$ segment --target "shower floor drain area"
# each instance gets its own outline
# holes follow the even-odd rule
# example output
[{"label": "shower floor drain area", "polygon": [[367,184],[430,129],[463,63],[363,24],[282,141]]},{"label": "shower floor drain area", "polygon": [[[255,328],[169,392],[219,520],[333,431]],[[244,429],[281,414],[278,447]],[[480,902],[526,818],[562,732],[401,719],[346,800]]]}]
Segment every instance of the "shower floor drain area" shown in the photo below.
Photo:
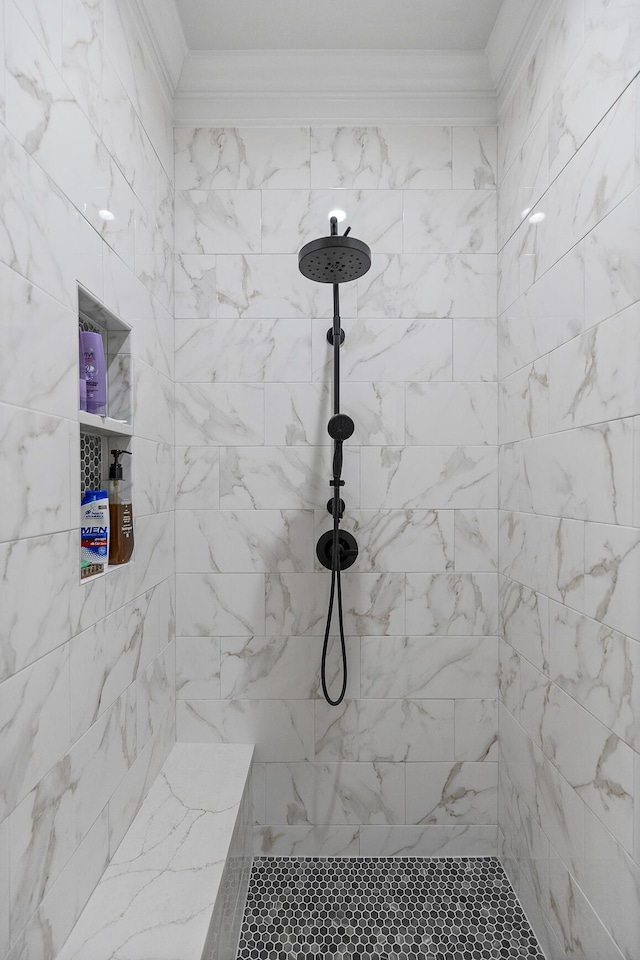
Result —
[{"label": "shower floor drain area", "polygon": [[262,858],[254,860],[237,956],[238,960],[304,960],[311,958],[350,960],[370,957],[379,960],[438,958],[453,960],[506,960],[513,958],[545,959],[506,875],[497,858]]}]

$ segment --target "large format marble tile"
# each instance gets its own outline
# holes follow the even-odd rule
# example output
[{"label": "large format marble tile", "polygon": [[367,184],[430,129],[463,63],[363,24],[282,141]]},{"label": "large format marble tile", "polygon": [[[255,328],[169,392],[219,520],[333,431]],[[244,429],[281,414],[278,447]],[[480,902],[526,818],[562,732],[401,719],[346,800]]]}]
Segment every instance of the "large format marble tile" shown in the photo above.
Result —
[{"label": "large format marble tile", "polygon": [[452,759],[454,749],[454,703],[450,700],[346,700],[337,708],[319,700],[315,704],[315,759],[327,761],[419,761]]},{"label": "large format marble tile", "polygon": [[403,252],[408,253],[446,253],[451,254],[496,253],[496,193],[495,189],[479,190],[448,190],[413,191],[405,196],[403,228]]},{"label": "large format marble tile", "polygon": [[460,508],[495,508],[497,504],[497,450],[492,446],[437,446],[425,447],[411,446],[407,447],[363,447],[361,451],[362,491],[362,507],[367,508],[421,508],[425,509]]},{"label": "large format marble tile", "polygon": [[[265,443],[274,445],[333,444],[326,427],[332,412],[332,391],[327,383],[286,383],[268,384],[265,388]],[[341,411],[348,414],[354,422],[355,430],[347,445],[373,445],[403,443],[405,436],[405,403],[403,383],[382,381],[374,382],[347,382],[341,386]]]},{"label": "large format marble tile", "polygon": [[451,823],[492,824],[497,822],[497,763],[484,762],[480,763],[459,762],[453,763],[436,762],[432,763],[412,763],[407,766],[407,802],[406,815],[408,824],[447,824]]},{"label": "large format marble tile", "polygon": [[373,254],[371,270],[358,281],[358,313],[369,318],[384,317],[419,318],[440,317],[483,318],[496,316],[496,296],[495,285],[496,257],[492,254],[407,254],[397,255]]},{"label": "large format marble tile", "polygon": [[69,722],[69,648],[64,645],[3,682],[0,706],[0,728],[3,732],[4,745],[0,765],[0,818],[4,819],[50,769],[53,758],[59,759],[71,745]]},{"label": "large format marble tile", "polygon": [[[237,255],[228,254],[218,256],[216,261],[217,303],[217,316],[223,318],[250,319],[332,317],[333,302],[330,289],[325,285],[313,282],[302,276],[298,269],[296,258],[292,255],[256,254]],[[356,283],[343,283],[340,288],[341,313],[346,317],[354,317],[356,313]]]},{"label": "large format marble tile", "polygon": [[477,318],[473,319],[453,319],[453,379],[457,381],[483,381],[492,382],[497,379],[497,320],[492,318]]},{"label": "large format marble tile", "polygon": [[220,384],[214,383],[176,383],[175,394],[176,442],[181,445],[227,445],[261,443],[264,438],[264,392],[262,383],[248,383]]},{"label": "large format marble tile", "polygon": [[498,567],[498,531],[496,510],[456,510],[454,526],[455,540],[455,571],[460,572],[495,572]]},{"label": "large format marble tile", "polygon": [[296,825],[313,824],[394,824],[404,822],[405,796],[404,765],[397,763],[348,762],[310,763],[269,763],[266,768],[267,810],[267,823]]},{"label": "large format marble tile", "polygon": [[165,716],[173,711],[175,700],[175,644],[169,644],[139,675],[136,681],[137,746],[139,750],[159,728]]},{"label": "large format marble tile", "polygon": [[406,388],[406,443],[418,445],[435,445],[496,444],[498,440],[498,430],[497,385],[489,383],[407,383]]},{"label": "large format marble tile", "polygon": [[[71,637],[90,627],[105,615],[105,582],[103,578],[79,583],[77,560],[77,534],[75,530],[50,536],[30,538],[0,545],[0,606],[3,612],[4,623],[1,634],[0,655],[0,678],[5,679],[37,660]],[[61,605],[57,601],[64,589],[67,603]],[[30,588],[32,577],[39,584],[37,592]]]},{"label": "large format marble tile", "polygon": [[568,694],[637,751],[640,744],[640,718],[637,714],[637,705],[640,701],[640,644],[610,628],[552,601],[550,612],[550,660],[549,676]]},{"label": "large format marble tile", "polygon": [[549,923],[559,942],[559,952],[552,955],[552,960],[562,960],[567,956],[581,960],[588,960],[589,956],[596,956],[601,960],[623,960],[623,955],[588,901],[577,882],[557,857],[552,856],[550,860],[549,882],[550,906]]},{"label": "large format marble tile", "polygon": [[497,827],[486,825],[448,825],[411,826],[362,826],[360,830],[360,855],[365,856],[433,857],[480,856],[494,856],[497,849]]},{"label": "large format marble tile", "polygon": [[633,252],[640,244],[639,226],[640,216],[640,190],[637,189],[626,198],[587,235],[585,243],[585,295],[587,324],[592,324],[609,317],[640,299],[640,284],[634,262]]},{"label": "large format marble tile", "polygon": [[501,579],[499,594],[500,606],[500,635],[521,654],[539,669],[548,671],[549,663],[549,600],[544,594],[538,593],[515,580]]},{"label": "large format marble tile", "polygon": [[453,127],[453,172],[452,185],[454,189],[488,189],[496,186],[497,170],[497,130],[491,127],[464,127]]},{"label": "large format marble tile", "polygon": [[[332,473],[332,451],[330,447],[294,446],[266,447],[230,446],[220,451],[220,507],[226,509],[323,509],[333,492],[329,484]],[[358,448],[346,447],[344,451],[342,476],[345,482],[343,497],[352,506],[359,506],[359,476],[360,452]]]},{"label": "large format marble tile", "polygon": [[256,381],[277,381],[282,382],[309,381],[311,372],[311,321],[296,319],[243,321],[224,319],[211,320],[205,319],[182,320],[176,324],[176,381],[201,383],[220,382],[238,383]]},{"label": "large format marble tile", "polygon": [[182,700],[176,702],[176,732],[178,741],[216,743],[255,744],[257,760],[270,762],[312,760],[314,753],[314,705],[312,701],[296,700]]},{"label": "large format marble tile", "polygon": [[640,573],[640,531],[634,528],[588,523],[585,532],[585,581],[586,585],[584,611],[587,615],[635,639],[640,641],[640,600],[637,589],[638,577]]},{"label": "large format marble tile", "polygon": [[8,819],[4,819],[0,824],[0,943],[5,945],[10,943],[10,920],[9,897],[10,884],[9,865],[9,823]]},{"label": "large format marble tile", "polygon": [[215,317],[217,308],[216,297],[216,273],[215,269],[216,259],[215,255],[193,254],[185,254],[177,252],[174,265],[175,311],[176,319],[191,318],[200,318],[207,319]]},{"label": "large format marble tile", "polygon": [[[442,572],[454,569],[454,542],[458,543],[459,525],[454,528],[454,518],[459,519],[453,511],[400,510],[361,510],[347,507],[341,527],[355,536],[359,550],[356,569],[363,572]],[[332,529],[332,519],[325,509],[315,513],[315,536]],[[318,562],[315,569],[321,569]]]},{"label": "large format marble tile", "polygon": [[204,699],[219,700],[221,693],[220,637],[177,637],[175,650],[176,658],[176,699]]},{"label": "large format marble tile", "polygon": [[456,761],[493,761],[498,759],[498,720],[496,699],[456,699],[454,715],[455,723],[455,740],[454,753]]},{"label": "large format marble tile", "polygon": [[352,227],[353,235],[366,243],[376,253],[402,253],[403,204],[401,191],[387,190],[321,190],[305,191],[290,189],[264,192],[262,196],[262,252],[295,254],[306,243],[320,236],[328,235],[330,230],[329,213],[337,207],[347,214],[340,233],[348,226]]},{"label": "large format marble tile", "polygon": [[261,196],[259,191],[213,190],[177,190],[175,201],[176,248],[183,254],[237,254],[261,252]]},{"label": "large format marble tile", "polygon": [[311,188],[372,188],[377,189],[402,188],[422,189],[451,187],[452,145],[451,127],[397,125],[378,127],[318,127],[311,130]]},{"label": "large format marble tile", "polygon": [[[371,635],[397,635],[405,630],[405,584],[403,575],[396,573],[362,573],[349,570],[342,575],[342,587],[345,634],[358,636]],[[275,635],[290,634],[324,635],[330,587],[330,573],[279,574],[271,573],[266,575],[266,613],[267,633]],[[336,620],[333,629],[338,629]]]},{"label": "large format marble tile", "polygon": [[309,187],[309,129],[302,127],[279,128],[257,127],[235,128],[179,128],[175,128],[175,164],[176,190],[201,189],[273,189],[290,188],[303,189]]},{"label": "large format marble tile", "polygon": [[220,510],[191,511],[183,510],[176,515],[176,571],[180,573],[252,573],[309,571],[313,569],[315,540],[314,536],[313,513],[309,511],[285,511],[241,510],[236,512]]},{"label": "large format marble tile", "polygon": [[217,509],[219,505],[219,448],[208,446],[175,446],[175,509]]},{"label": "large format marble tile", "polygon": [[263,574],[179,574],[176,578],[176,631],[178,636],[196,636],[229,635],[244,636],[256,634],[265,635],[265,578]]},{"label": "large format marble tile", "polygon": [[[320,678],[322,643],[318,636],[285,636],[220,637],[219,681],[220,695],[224,698],[234,700],[257,699],[292,699],[313,700],[323,697]],[[347,681],[346,696],[351,699],[360,696],[360,637],[346,637],[347,665]],[[327,657],[327,679],[329,689],[334,695],[342,686],[342,663],[340,643],[335,640],[329,645]],[[192,687],[197,679],[195,674],[187,687]]]},{"label": "large format marble tile", "polygon": [[[371,319],[359,317],[357,321],[346,319],[341,324],[346,336],[345,343],[341,351],[341,377],[344,382],[358,382],[452,380],[452,325],[455,321],[444,319]],[[312,357],[313,379],[330,382],[333,375],[333,351],[326,338],[327,321],[315,320],[312,325]]]},{"label": "large format marble tile", "polygon": [[254,828],[254,841],[253,850],[254,856],[300,857],[355,856],[360,855],[360,828],[356,826],[314,825],[268,825]]},{"label": "large format marble tile", "polygon": [[419,699],[444,698],[496,698],[498,690],[497,676],[498,648],[497,637],[369,637],[363,636],[361,640],[361,697],[366,698],[414,698]]},{"label": "large format marble tile", "polygon": [[118,701],[47,773],[10,815],[11,911],[12,925],[15,930],[21,930],[56,881],[65,865],[88,832],[132,762],[135,737],[135,717],[130,696],[125,696]]},{"label": "large format marble tile", "polygon": [[498,588],[497,575],[493,573],[465,574],[438,573],[434,574],[407,573],[406,580],[407,634],[421,636],[462,636],[471,635],[490,636],[498,633]]}]

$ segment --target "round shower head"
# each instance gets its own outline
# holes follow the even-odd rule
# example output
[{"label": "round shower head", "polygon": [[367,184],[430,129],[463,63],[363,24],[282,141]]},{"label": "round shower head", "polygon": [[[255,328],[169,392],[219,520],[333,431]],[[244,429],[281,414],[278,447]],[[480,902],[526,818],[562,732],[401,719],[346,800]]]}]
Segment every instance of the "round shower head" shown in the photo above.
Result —
[{"label": "round shower head", "polygon": [[328,236],[311,241],[303,246],[298,255],[300,272],[307,278],[318,282],[335,284],[354,280],[364,275],[371,267],[371,250],[365,243],[349,236]]}]

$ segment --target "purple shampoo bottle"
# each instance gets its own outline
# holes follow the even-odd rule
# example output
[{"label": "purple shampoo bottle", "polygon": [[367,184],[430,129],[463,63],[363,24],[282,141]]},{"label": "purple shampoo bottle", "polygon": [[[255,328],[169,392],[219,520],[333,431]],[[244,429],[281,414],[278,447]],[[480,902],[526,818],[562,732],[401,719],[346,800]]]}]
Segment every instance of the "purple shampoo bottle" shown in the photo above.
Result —
[{"label": "purple shampoo bottle", "polygon": [[80,336],[86,384],[86,408],[89,413],[106,415],[106,371],[103,342],[100,333],[88,331],[81,331]]}]

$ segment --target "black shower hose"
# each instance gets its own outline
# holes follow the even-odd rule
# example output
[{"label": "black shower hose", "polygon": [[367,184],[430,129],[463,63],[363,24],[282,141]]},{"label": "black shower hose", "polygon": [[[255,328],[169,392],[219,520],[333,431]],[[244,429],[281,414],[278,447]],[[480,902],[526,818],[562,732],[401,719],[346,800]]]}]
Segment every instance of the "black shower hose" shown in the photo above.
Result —
[{"label": "black shower hose", "polygon": [[[339,705],[345,697],[347,681],[347,662],[343,615],[339,542],[339,531],[340,509],[339,487],[340,475],[334,471],[333,533],[332,554],[331,583],[330,594],[322,654],[321,675],[322,688],[325,699],[330,705],[335,706]],[[326,664],[330,631],[337,586],[337,592],[339,628],[342,662],[342,686],[338,698],[334,700],[329,694],[326,675]]]}]

